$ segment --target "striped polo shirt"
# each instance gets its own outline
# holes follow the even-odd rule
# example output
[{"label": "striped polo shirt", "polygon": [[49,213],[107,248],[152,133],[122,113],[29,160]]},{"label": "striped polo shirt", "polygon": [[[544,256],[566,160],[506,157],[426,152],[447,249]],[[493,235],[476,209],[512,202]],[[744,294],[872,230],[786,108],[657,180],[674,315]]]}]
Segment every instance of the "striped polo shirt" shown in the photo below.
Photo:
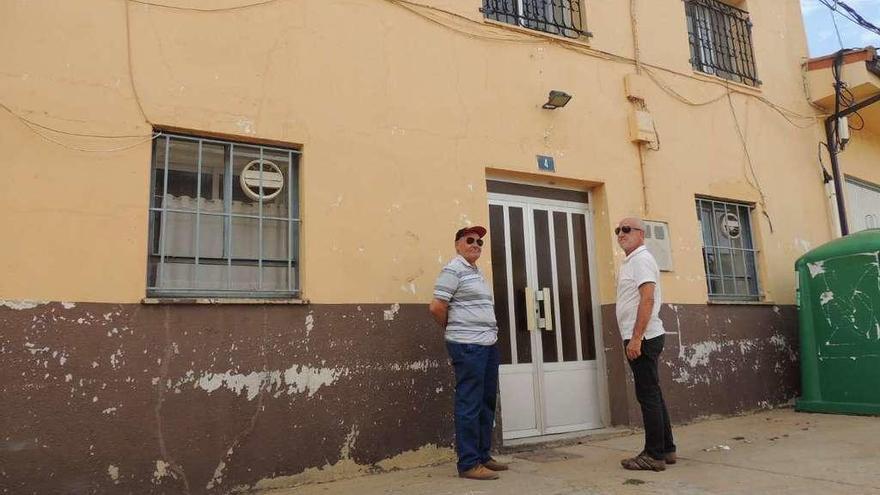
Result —
[{"label": "striped polo shirt", "polygon": [[493,296],[478,268],[468,262],[459,254],[442,269],[436,281],[433,296],[449,304],[445,340],[457,343],[491,345],[496,342],[498,330],[494,310]]}]

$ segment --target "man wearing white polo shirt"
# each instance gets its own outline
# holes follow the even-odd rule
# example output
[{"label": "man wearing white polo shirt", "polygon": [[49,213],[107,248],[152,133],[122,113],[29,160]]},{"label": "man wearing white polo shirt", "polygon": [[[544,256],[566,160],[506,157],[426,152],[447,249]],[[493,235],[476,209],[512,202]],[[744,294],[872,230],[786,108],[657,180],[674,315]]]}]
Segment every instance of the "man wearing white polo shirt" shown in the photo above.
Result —
[{"label": "man wearing white polo shirt", "polygon": [[616,308],[618,325],[625,348],[626,356],[633,374],[636,396],[641,408],[645,432],[645,445],[643,451],[634,457],[622,460],[621,464],[625,469],[663,471],[667,465],[676,463],[675,447],[669,417],[660,386],[658,369],[659,357],[663,349],[665,332],[658,313],[662,302],[658,267],[655,260],[644,245],[646,225],[639,218],[624,218],[615,230],[618,243],[627,256],[619,269]]}]

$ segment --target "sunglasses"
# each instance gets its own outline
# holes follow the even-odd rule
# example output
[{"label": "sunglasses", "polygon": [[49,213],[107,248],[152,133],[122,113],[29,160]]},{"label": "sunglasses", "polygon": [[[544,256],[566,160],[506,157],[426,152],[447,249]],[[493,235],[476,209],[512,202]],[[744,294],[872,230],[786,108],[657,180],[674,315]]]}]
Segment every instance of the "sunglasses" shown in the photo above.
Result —
[{"label": "sunglasses", "polygon": [[635,227],[625,226],[621,226],[623,227],[618,227],[614,229],[614,231],[615,235],[619,235],[621,231],[625,234],[629,234],[632,230],[642,230],[642,229]]},{"label": "sunglasses", "polygon": [[482,247],[484,243],[483,239],[478,239],[470,237],[466,238],[466,243],[469,245],[476,243],[478,247],[479,246]]}]

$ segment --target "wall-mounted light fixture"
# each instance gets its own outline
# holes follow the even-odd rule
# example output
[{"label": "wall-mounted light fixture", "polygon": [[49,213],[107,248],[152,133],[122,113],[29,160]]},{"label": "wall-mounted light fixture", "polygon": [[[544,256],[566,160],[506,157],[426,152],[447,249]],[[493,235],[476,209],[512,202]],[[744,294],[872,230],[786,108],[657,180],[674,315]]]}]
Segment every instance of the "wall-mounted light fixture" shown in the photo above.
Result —
[{"label": "wall-mounted light fixture", "polygon": [[555,109],[560,107],[564,107],[569,101],[572,97],[572,96],[562,91],[555,90],[551,90],[548,97],[548,101],[544,104],[543,104],[542,108],[547,109]]}]

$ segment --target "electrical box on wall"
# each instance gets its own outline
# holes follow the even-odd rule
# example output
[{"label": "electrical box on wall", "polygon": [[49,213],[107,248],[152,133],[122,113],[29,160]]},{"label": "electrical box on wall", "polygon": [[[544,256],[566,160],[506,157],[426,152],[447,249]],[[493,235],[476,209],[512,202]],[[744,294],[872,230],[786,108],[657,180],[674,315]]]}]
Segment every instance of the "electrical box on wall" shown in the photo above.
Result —
[{"label": "electrical box on wall", "polygon": [[657,263],[658,267],[661,271],[672,271],[671,244],[668,225],[666,222],[652,221],[644,220],[646,226],[645,235],[645,244],[647,249],[654,257]]},{"label": "electrical box on wall", "polygon": [[627,74],[624,80],[625,90],[627,98],[633,99],[646,100],[648,82],[645,76],[634,74]]},{"label": "electrical box on wall", "polygon": [[629,123],[630,137],[631,141],[636,142],[656,143],[656,134],[654,128],[653,118],[649,111],[632,109],[629,115]]}]

